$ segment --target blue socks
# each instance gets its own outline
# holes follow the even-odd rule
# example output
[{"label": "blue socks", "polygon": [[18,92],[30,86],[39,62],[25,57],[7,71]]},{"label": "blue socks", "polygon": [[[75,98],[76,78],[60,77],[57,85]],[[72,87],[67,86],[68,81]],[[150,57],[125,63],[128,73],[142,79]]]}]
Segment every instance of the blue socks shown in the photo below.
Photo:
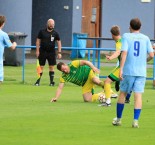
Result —
[{"label": "blue socks", "polygon": [[134,109],[134,120],[138,120],[141,112],[141,109]]},{"label": "blue socks", "polygon": [[[118,119],[122,118],[122,113],[124,108],[124,104],[117,103],[117,117]],[[134,120],[138,120],[141,112],[141,109],[134,109]]]},{"label": "blue socks", "polygon": [[126,95],[126,100],[129,100],[131,96],[132,91]]},{"label": "blue socks", "polygon": [[122,113],[124,108],[124,104],[117,103],[117,118],[121,118],[122,117]]}]

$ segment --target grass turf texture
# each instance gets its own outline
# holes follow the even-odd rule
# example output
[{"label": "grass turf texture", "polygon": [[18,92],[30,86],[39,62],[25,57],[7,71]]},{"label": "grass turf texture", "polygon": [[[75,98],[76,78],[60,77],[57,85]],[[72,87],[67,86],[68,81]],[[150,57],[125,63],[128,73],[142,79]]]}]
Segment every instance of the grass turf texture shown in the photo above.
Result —
[{"label": "grass turf texture", "polygon": [[[81,88],[72,84],[67,83],[64,89],[61,97],[57,103],[50,103],[50,100],[54,95],[57,88],[60,73],[56,70],[55,75],[56,86],[52,87],[48,86],[49,83],[48,68],[46,68],[41,82],[41,86],[37,87],[32,85],[37,78],[34,64],[28,64],[25,68],[25,84],[21,84],[21,67],[5,67],[5,80],[0,87],[0,144],[3,145],[88,145],[99,145],[103,144],[108,145],[138,145],[136,144],[145,145],[154,145],[155,141],[155,124],[154,126],[155,119],[154,115],[155,103],[154,94],[155,96],[155,90],[152,89],[152,81],[147,81],[145,92],[143,95],[143,108],[139,122],[140,128],[138,129],[131,128],[131,126],[133,115],[133,95],[131,98],[131,104],[126,104],[123,116],[122,126],[118,127],[112,126],[112,120],[115,116],[116,103],[117,99],[112,99],[112,106],[107,108],[105,107],[97,107],[98,103],[84,103],[81,94]],[[114,68],[104,68],[101,73],[106,75]],[[148,75],[152,75],[152,69],[148,69]],[[101,91],[101,88],[97,87],[96,92]]]}]

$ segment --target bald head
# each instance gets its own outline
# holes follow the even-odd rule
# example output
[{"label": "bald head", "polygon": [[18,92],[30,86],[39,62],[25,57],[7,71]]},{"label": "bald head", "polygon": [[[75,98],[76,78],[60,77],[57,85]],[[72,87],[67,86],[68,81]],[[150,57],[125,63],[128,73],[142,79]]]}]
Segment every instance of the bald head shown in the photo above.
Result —
[{"label": "bald head", "polygon": [[47,29],[50,31],[54,29],[55,21],[53,19],[49,19],[47,22]]}]

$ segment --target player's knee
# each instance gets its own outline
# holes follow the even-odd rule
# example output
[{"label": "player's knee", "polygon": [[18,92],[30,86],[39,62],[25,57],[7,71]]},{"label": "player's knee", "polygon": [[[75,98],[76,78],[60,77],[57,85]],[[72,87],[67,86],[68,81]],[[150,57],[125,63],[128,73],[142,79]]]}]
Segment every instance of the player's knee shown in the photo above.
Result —
[{"label": "player's knee", "polygon": [[92,102],[92,98],[84,97],[84,102]]}]

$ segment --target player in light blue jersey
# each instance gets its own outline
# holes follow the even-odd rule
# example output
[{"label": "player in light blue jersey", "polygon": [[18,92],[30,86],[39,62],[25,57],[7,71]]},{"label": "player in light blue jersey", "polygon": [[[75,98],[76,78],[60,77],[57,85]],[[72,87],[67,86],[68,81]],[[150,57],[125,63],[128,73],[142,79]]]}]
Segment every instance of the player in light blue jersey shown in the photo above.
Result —
[{"label": "player in light blue jersey", "polygon": [[[131,92],[127,94],[125,101],[125,103],[130,103],[130,99],[132,92],[131,90]],[[152,46],[154,50],[154,55],[155,53],[155,42]],[[148,57],[147,60],[148,63],[151,59],[152,61],[152,57]],[[155,79],[153,82],[153,86],[155,87]]]},{"label": "player in light blue jersey", "polygon": [[4,48],[6,47],[10,47],[11,49],[15,49],[16,45],[17,45],[16,42],[11,43],[11,42],[9,38],[7,33],[2,30],[3,26],[4,27],[6,19],[5,16],[0,15],[0,84],[2,82],[4,78],[3,65],[3,60]]},{"label": "player in light blue jersey", "polygon": [[149,54],[149,56],[153,58],[154,56],[153,49],[149,38],[145,35],[141,33],[140,34],[141,22],[139,18],[135,18],[130,21],[130,28],[129,28],[131,33],[125,33],[122,38],[122,47],[121,51],[122,51],[121,57],[120,70],[120,80],[121,78],[120,87],[120,92],[117,103],[117,108],[116,112],[117,116],[113,121],[112,124],[116,126],[122,125],[121,124],[121,120],[124,107],[125,98],[127,94],[127,93],[134,92],[134,101],[135,99],[134,108],[134,116],[133,120],[132,127],[137,128],[139,127],[138,122],[138,120],[140,116],[142,105],[142,94],[144,91],[145,84],[146,78],[146,70],[147,58],[147,54]]}]

